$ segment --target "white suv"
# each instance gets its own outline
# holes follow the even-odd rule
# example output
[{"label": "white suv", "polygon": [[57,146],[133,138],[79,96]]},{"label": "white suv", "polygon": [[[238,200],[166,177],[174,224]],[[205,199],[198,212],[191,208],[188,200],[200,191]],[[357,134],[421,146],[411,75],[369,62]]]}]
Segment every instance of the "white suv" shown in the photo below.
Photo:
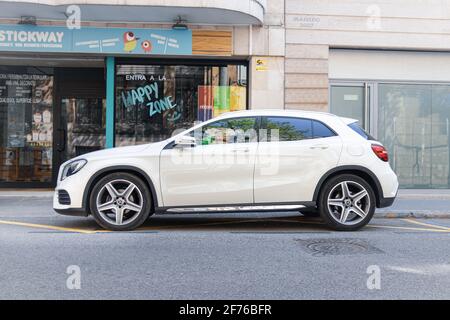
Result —
[{"label": "white suv", "polygon": [[288,209],[301,211],[305,215],[320,215],[327,225],[336,230],[356,230],[367,224],[373,216],[376,207],[390,206],[394,201],[398,187],[398,181],[388,162],[388,154],[383,146],[360,128],[354,120],[325,113],[288,110],[251,110],[228,113],[199,124],[168,139],[157,143],[103,150],[83,155],[66,162],[60,167],[54,199],[54,209],[62,214],[87,216],[91,214],[101,227],[114,230],[129,230],[139,227],[155,212],[179,211]]}]

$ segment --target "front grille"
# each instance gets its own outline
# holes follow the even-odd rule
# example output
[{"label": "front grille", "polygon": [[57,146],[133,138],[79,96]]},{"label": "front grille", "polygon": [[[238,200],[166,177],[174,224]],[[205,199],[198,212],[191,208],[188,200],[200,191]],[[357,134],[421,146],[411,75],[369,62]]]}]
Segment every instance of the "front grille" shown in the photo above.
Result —
[{"label": "front grille", "polygon": [[65,205],[69,205],[71,204],[71,200],[69,195],[67,191],[65,190],[58,190],[58,198],[59,204]]}]

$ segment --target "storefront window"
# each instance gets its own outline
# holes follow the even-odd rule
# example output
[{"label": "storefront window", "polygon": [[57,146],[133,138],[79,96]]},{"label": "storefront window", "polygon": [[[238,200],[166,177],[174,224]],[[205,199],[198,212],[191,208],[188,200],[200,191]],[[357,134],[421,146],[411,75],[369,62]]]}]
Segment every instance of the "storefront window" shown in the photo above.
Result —
[{"label": "storefront window", "polygon": [[247,67],[242,64],[233,64],[224,66],[180,65],[117,65],[116,70],[116,131],[115,140],[116,146],[132,145],[160,141],[170,137],[176,129],[188,128],[198,121],[208,120],[225,112],[247,109]]},{"label": "storefront window", "polygon": [[50,182],[52,177],[53,117],[53,75],[44,68],[20,68],[0,67],[0,182]]},{"label": "storefront window", "polygon": [[351,85],[332,85],[330,88],[330,109],[331,113],[344,117],[352,118],[358,120],[362,127],[365,127],[364,117],[365,91],[364,86]]},{"label": "storefront window", "polygon": [[379,106],[378,138],[385,144],[390,153],[390,162],[399,179],[401,186],[407,188],[450,188],[450,156],[449,152],[450,142],[449,120],[450,116],[450,85],[404,84],[379,84],[378,94]]}]

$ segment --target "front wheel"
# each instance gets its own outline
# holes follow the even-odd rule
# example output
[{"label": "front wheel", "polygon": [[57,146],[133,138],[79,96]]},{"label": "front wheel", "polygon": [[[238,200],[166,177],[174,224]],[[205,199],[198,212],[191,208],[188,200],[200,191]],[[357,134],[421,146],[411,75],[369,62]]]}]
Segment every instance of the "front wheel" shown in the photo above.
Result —
[{"label": "front wheel", "polygon": [[354,231],[360,229],[368,223],[374,215],[376,202],[375,194],[371,187],[365,180],[355,175],[347,174],[334,177],[327,181],[321,193],[319,201],[319,208],[321,216],[327,225],[336,230],[343,231]]},{"label": "front wheel", "polygon": [[110,174],[104,177],[97,182],[92,190],[90,198],[90,207],[92,215],[98,224],[104,228],[116,231],[132,230],[143,224],[149,216],[151,211],[151,195],[148,187],[142,180],[132,174],[119,172]]}]

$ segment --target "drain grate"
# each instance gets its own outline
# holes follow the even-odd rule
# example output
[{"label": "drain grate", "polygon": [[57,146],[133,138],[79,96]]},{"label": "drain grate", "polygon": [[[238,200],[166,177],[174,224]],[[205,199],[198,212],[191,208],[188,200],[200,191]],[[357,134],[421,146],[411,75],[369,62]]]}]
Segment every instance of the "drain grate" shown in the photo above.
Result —
[{"label": "drain grate", "polygon": [[301,239],[296,239],[302,246],[305,251],[315,256],[345,255],[368,254],[372,254],[383,253],[383,251],[369,244],[367,240],[362,239],[348,238],[321,238],[319,239],[309,239],[305,240]]}]

